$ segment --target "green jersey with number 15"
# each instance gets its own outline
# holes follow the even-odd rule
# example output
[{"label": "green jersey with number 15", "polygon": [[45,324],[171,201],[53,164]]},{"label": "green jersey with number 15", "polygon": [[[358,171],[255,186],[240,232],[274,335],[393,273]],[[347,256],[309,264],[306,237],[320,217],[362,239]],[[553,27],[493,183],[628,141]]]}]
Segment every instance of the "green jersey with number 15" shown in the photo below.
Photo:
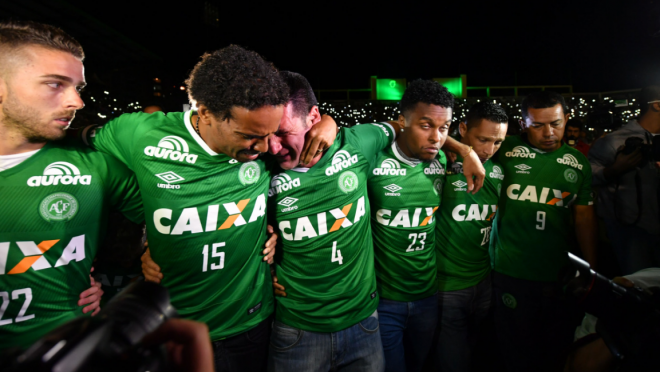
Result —
[{"label": "green jersey with number 15", "polygon": [[313,332],[335,332],[350,327],[370,316],[376,309],[378,302],[374,269],[372,236],[369,218],[370,212],[369,200],[367,196],[367,178],[376,154],[391,143],[394,138],[394,132],[389,124],[364,124],[349,128],[342,128],[335,141],[317,164],[310,168],[298,168],[281,173],[273,178],[270,192],[272,196],[269,202],[280,230],[282,241],[282,258],[277,267],[278,280],[286,289],[287,297],[277,297],[276,317],[279,321],[294,327]]},{"label": "green jersey with number 15", "polygon": [[435,283],[436,269],[436,256],[434,250],[434,231],[435,221],[434,214],[439,205],[445,177],[446,159],[443,152],[430,162],[423,162],[405,157],[395,143],[386,150],[379,153],[369,178],[369,198],[372,205],[371,219],[374,240],[376,271],[380,296],[387,299],[406,302],[419,300],[431,296],[437,291]]},{"label": "green jersey with number 15", "polygon": [[12,347],[27,348],[54,328],[82,314],[82,307],[78,307],[79,294],[91,286],[89,276],[93,261],[104,234],[110,208],[115,207],[135,223],[142,223],[143,217],[140,196],[135,178],[129,170],[115,159],[68,140],[49,143],[21,163],[0,173],[0,209],[3,215],[0,219],[0,350]]},{"label": "green jersey with number 15", "polygon": [[591,185],[592,174],[590,164],[583,154],[565,144],[555,151],[546,153],[534,148],[520,136],[510,136],[503,144],[498,153],[499,160],[506,176],[503,182],[499,208],[493,228],[492,244],[494,249],[493,266],[495,271],[520,279],[540,281],[556,281],[559,271],[567,261],[566,251],[572,243],[571,205],[593,205]]},{"label": "green jersey with number 15", "polygon": [[117,157],[135,172],[143,199],[149,246],[154,260],[161,268],[164,277],[162,283],[169,291],[172,303],[182,317],[204,322],[208,325],[212,340],[229,337],[248,330],[267,318],[273,311],[272,282],[267,263],[262,261],[261,251],[266,240],[266,199],[270,182],[270,172],[262,160],[240,163],[226,155],[214,153],[193,129],[190,120],[193,112],[182,113],[125,114],[86,136],[95,148]]}]

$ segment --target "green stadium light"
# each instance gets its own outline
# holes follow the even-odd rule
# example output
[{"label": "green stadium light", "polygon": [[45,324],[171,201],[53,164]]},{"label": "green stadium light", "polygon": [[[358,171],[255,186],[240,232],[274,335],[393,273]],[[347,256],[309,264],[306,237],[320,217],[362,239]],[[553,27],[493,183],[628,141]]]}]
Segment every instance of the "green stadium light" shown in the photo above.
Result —
[{"label": "green stadium light", "polygon": [[377,79],[376,83],[377,97],[378,100],[399,100],[401,99],[406,88],[406,79]]},{"label": "green stadium light", "polygon": [[461,98],[465,98],[467,93],[466,80],[466,75],[461,75],[460,77],[452,78],[438,78],[432,79],[447,88],[450,93],[451,93],[456,97]]}]

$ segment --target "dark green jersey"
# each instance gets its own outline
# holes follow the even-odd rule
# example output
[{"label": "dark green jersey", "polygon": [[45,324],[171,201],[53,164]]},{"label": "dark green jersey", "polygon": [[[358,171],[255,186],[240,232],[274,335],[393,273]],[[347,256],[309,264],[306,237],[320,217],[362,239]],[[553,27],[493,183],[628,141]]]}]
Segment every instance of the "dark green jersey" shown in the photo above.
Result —
[{"label": "dark green jersey", "polygon": [[519,136],[511,136],[503,143],[498,156],[506,176],[502,185],[502,192],[496,222],[493,226],[492,242],[493,248],[493,266],[496,271],[521,279],[543,281],[555,281],[560,269],[567,261],[566,252],[573,243],[572,238],[571,205],[592,205],[591,176],[591,167],[585,156],[564,143],[557,151],[546,153],[534,148]]},{"label": "dark green jersey", "polygon": [[397,301],[415,301],[433,295],[437,290],[435,282],[436,272],[436,259],[434,249],[434,212],[438,209],[445,176],[446,158],[442,151],[434,161],[426,163],[406,158],[395,143],[387,149],[379,153],[370,173],[368,187],[371,206],[371,216],[375,253],[376,272],[380,297]]},{"label": "dark green jersey", "polygon": [[370,165],[378,152],[391,143],[394,133],[388,124],[363,124],[348,129],[342,128],[333,144],[317,164],[310,168],[298,168],[284,172],[273,178],[270,204],[281,232],[282,244],[282,258],[277,267],[278,280],[286,289],[287,297],[277,297],[276,318],[284,323],[305,330],[319,332],[335,332],[349,327],[365,319],[375,311],[378,303],[374,265],[372,237],[369,218],[370,210],[367,194],[367,179],[371,169]]},{"label": "dark green jersey", "polygon": [[478,284],[490,271],[491,262],[489,254],[489,242],[492,224],[496,213],[499,195],[504,177],[501,166],[490,159],[483,164],[486,174],[483,186],[476,195],[467,192],[467,185],[462,166],[462,158],[458,157],[449,170],[442,196],[442,202],[440,208],[436,213],[437,222],[435,228],[436,238],[436,251],[438,263],[437,270],[438,287],[440,291],[452,291],[464,289]]},{"label": "dark green jersey", "polygon": [[266,199],[270,182],[270,172],[262,160],[240,163],[226,155],[214,153],[194,130],[190,122],[191,112],[183,113],[125,114],[86,136],[96,148],[117,157],[136,173],[143,200],[149,244],[153,259],[161,267],[164,278],[161,283],[168,288],[172,303],[182,317],[204,322],[208,325],[212,341],[247,331],[272,314],[273,305],[271,281],[267,263],[262,261],[261,251],[266,240]]},{"label": "dark green jersey", "polygon": [[110,156],[72,144],[66,140],[49,143],[36,153],[18,165],[0,172],[0,204],[3,216],[0,220],[0,349],[15,347],[26,348],[57,326],[83,313],[77,304],[80,293],[90,287],[90,269],[105,230],[106,218],[111,207],[116,207],[134,222],[142,222],[143,218],[137,183],[129,170]]}]

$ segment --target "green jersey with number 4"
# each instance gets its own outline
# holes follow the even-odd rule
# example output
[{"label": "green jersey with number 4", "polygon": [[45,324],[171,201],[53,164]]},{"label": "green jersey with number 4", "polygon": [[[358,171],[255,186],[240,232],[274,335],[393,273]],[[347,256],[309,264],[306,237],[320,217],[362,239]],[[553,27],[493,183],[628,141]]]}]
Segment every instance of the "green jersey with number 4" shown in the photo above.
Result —
[{"label": "green jersey with number 4", "polygon": [[442,204],[436,214],[437,221],[435,230],[436,234],[436,249],[438,264],[437,270],[438,286],[439,291],[452,291],[464,289],[476,285],[489,274],[491,266],[489,251],[489,243],[492,224],[495,218],[502,181],[504,177],[501,165],[489,159],[483,164],[486,174],[483,186],[477,194],[468,193],[466,179],[463,173],[462,158],[458,157],[456,161],[450,167],[442,197]]},{"label": "green jersey with number 4", "polygon": [[591,167],[585,156],[578,151],[565,144],[555,151],[546,153],[534,148],[520,136],[507,137],[497,155],[506,176],[503,183],[499,209],[493,229],[492,243],[493,249],[493,268],[498,272],[520,279],[540,281],[556,281],[559,271],[567,261],[566,252],[572,243],[571,205],[593,205],[591,185]]},{"label": "green jersey with number 4", "polygon": [[370,316],[376,309],[378,302],[374,269],[372,236],[369,218],[370,209],[367,188],[367,180],[371,164],[377,153],[390,144],[394,137],[394,132],[389,124],[363,124],[348,129],[342,128],[333,144],[317,164],[310,168],[298,168],[281,173],[273,178],[270,193],[272,197],[269,202],[280,230],[282,241],[282,259],[277,265],[278,280],[286,289],[287,297],[277,297],[276,317],[281,322],[300,329],[317,332],[334,332],[350,327]]},{"label": "green jersey with number 4", "polygon": [[137,224],[143,221],[139,192],[135,178],[128,169],[111,157],[63,140],[49,143],[20,164],[0,172],[0,208],[4,216],[0,219],[0,350],[12,347],[27,348],[54,328],[71,319],[82,314],[82,307],[78,307],[79,294],[90,287],[90,269],[104,233],[108,214],[113,206]]},{"label": "green jersey with number 4", "polygon": [[148,238],[152,258],[161,268],[164,277],[162,283],[169,291],[172,303],[182,317],[204,322],[208,325],[212,341],[247,331],[272,314],[273,304],[271,275],[261,253],[266,239],[266,200],[270,179],[270,172],[262,160],[240,163],[226,155],[214,153],[193,129],[190,120],[193,112],[182,113],[125,114],[98,129],[85,134],[93,146],[118,158],[135,172],[143,198]]},{"label": "green jersey with number 4", "polygon": [[445,176],[446,158],[442,151],[434,161],[426,163],[405,157],[395,142],[386,150],[379,153],[373,166],[369,178],[369,198],[372,206],[371,216],[375,253],[376,272],[380,296],[387,299],[406,302],[419,300],[431,296],[437,291],[435,283],[436,271],[436,258],[434,250],[434,231],[435,221],[434,214],[439,205]]}]

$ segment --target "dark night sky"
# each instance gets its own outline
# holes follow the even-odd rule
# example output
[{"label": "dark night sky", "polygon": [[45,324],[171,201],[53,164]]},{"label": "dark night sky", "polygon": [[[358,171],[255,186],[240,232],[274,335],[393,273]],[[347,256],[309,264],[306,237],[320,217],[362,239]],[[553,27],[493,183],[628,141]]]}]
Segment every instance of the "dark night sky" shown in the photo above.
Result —
[{"label": "dark night sky", "polygon": [[[218,8],[218,27],[214,30],[203,25],[204,1],[188,0],[173,6],[144,4],[140,2],[94,2],[86,0],[67,1],[164,58],[164,73],[181,82],[202,53],[235,43],[257,51],[281,69],[296,71],[306,75],[315,88],[367,88],[369,76],[415,78],[451,77],[467,73],[469,86],[490,85],[573,84],[576,92],[630,89],[660,81],[660,1],[568,1],[540,2],[528,1],[523,3],[467,1],[460,2],[430,1],[419,3],[407,1],[394,6],[381,2],[366,7],[365,2],[336,3],[311,2],[307,5],[287,5],[283,2],[270,2],[266,6],[250,1],[209,1]],[[67,21],[60,19],[56,22],[66,30]]]}]

